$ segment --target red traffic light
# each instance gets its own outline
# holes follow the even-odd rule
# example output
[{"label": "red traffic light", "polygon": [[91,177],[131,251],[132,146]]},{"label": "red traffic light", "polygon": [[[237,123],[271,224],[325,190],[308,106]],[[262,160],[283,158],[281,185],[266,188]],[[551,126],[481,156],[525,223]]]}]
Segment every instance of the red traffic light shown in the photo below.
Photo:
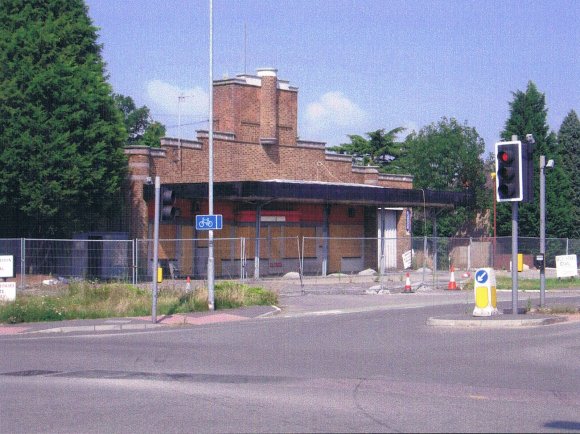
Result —
[{"label": "red traffic light", "polygon": [[518,201],[522,201],[522,150],[520,141],[513,141],[511,142],[502,142],[496,143],[496,192],[498,202]]},{"label": "red traffic light", "polygon": [[499,160],[504,163],[508,163],[512,162],[514,157],[510,151],[508,150],[501,150],[498,154],[497,156],[498,160]]}]

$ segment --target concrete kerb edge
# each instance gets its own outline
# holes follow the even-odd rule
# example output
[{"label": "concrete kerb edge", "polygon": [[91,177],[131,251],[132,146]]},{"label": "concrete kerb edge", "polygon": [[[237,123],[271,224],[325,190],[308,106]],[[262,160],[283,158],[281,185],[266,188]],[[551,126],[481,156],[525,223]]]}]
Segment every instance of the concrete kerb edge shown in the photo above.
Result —
[{"label": "concrete kerb edge", "polygon": [[496,320],[472,318],[474,319],[455,319],[431,317],[427,319],[426,324],[430,326],[446,327],[477,328],[482,328],[499,329],[504,328],[527,327],[549,325],[568,321],[568,319],[564,317],[556,316],[557,317],[530,319],[532,318],[522,319]]},{"label": "concrete kerb edge", "polygon": [[80,326],[61,327],[39,330],[26,332],[21,334],[36,334],[59,333],[91,332],[96,331],[110,331],[133,330],[141,330],[162,327],[166,325],[162,324],[151,324],[114,324],[102,325]]}]

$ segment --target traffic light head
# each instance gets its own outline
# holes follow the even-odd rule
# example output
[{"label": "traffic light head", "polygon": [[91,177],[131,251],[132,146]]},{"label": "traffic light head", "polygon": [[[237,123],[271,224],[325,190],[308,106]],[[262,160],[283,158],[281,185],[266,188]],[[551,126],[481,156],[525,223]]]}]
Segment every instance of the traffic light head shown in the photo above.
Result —
[{"label": "traffic light head", "polygon": [[522,201],[523,197],[522,172],[522,146],[521,141],[513,141],[509,142],[499,142],[495,144],[496,156],[496,193],[498,202],[505,202]]},{"label": "traffic light head", "polygon": [[161,197],[160,216],[162,221],[170,221],[174,219],[176,215],[177,209],[174,205],[175,205],[175,193],[173,190],[166,188],[161,188]]}]

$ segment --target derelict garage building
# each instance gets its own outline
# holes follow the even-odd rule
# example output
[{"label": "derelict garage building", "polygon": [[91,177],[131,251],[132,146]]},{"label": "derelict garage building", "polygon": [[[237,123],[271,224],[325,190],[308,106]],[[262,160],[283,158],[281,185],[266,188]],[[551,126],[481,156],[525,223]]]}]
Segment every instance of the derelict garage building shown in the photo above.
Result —
[{"label": "derelict garage building", "polygon": [[[464,193],[412,189],[412,176],[380,174],[376,167],[353,165],[352,157],[326,152],[324,143],[298,139],[297,116],[297,88],[278,78],[276,69],[261,69],[255,74],[214,81],[214,213],[223,215],[223,230],[214,232],[214,239],[247,239],[248,243],[243,253],[235,242],[214,252],[216,276],[232,276],[242,260],[255,277],[297,271],[295,265],[299,255],[303,255],[304,273],[348,272],[370,268],[384,268],[402,268],[402,253],[410,249],[411,219],[410,206],[451,207],[467,202],[469,196]],[[183,276],[204,277],[207,258],[207,231],[195,231],[194,215],[208,213],[208,131],[198,131],[197,141],[163,137],[160,148],[127,147],[129,164],[127,221],[132,239],[152,239],[154,210],[154,187],[146,181],[159,175],[163,188],[175,193],[176,218],[160,224],[160,238],[175,241],[162,243],[159,252],[159,259],[174,264]],[[295,242],[304,238],[311,241],[298,248]],[[359,243],[348,242],[355,238],[364,240]],[[188,248],[183,248],[183,243],[192,243]]]}]

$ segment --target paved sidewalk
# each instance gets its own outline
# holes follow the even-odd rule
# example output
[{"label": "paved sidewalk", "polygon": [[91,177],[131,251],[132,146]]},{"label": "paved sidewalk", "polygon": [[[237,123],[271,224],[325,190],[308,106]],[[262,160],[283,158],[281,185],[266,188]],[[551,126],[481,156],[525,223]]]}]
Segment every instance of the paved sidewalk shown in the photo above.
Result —
[{"label": "paved sidewalk", "polygon": [[273,306],[252,306],[247,307],[209,312],[197,312],[184,314],[164,315],[157,315],[157,323],[153,323],[152,316],[142,317],[126,317],[85,320],[69,320],[53,322],[44,322],[13,324],[0,324],[0,335],[63,333],[80,333],[114,331],[126,331],[145,330],[171,326],[190,326],[246,320],[252,318],[264,317],[278,313],[280,309]]}]

